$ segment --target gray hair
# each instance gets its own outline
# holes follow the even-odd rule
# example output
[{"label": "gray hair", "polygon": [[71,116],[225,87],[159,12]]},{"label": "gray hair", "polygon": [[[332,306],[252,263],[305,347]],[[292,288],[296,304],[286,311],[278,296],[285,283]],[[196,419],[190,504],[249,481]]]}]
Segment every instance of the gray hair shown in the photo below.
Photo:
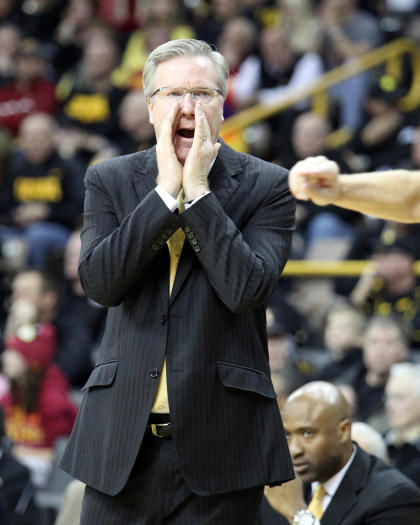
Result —
[{"label": "gray hair", "polygon": [[194,39],[180,39],[169,41],[159,46],[151,52],[146,61],[143,71],[143,89],[146,97],[150,97],[155,89],[154,80],[156,69],[159,64],[170,59],[180,57],[204,57],[209,59],[213,64],[216,75],[218,88],[222,93],[224,100],[227,95],[227,82],[229,74],[229,69],[225,59],[219,52],[213,50],[206,42]]},{"label": "gray hair", "polygon": [[392,379],[402,379],[403,382],[409,381],[411,380],[413,386],[413,390],[416,396],[420,398],[420,363],[415,363],[405,362],[403,363],[397,363],[392,365],[390,369],[390,376],[388,382]]}]

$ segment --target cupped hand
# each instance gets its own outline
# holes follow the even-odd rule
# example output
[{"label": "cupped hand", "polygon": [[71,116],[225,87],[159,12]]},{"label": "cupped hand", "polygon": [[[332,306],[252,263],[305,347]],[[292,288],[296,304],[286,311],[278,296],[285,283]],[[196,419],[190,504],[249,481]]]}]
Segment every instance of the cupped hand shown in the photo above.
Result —
[{"label": "cupped hand", "polygon": [[176,155],[174,144],[176,129],[180,116],[180,105],[176,104],[171,110],[163,121],[157,142],[156,149],[158,168],[157,184],[163,187],[167,192],[176,198],[181,188],[183,175],[183,168]]},{"label": "cupped hand", "polygon": [[184,165],[182,184],[186,198],[189,201],[197,198],[207,191],[209,191],[208,180],[208,176],[213,159],[215,158],[220,147],[220,143],[213,144],[210,129],[202,104],[197,103],[195,107],[195,130],[193,143]]}]

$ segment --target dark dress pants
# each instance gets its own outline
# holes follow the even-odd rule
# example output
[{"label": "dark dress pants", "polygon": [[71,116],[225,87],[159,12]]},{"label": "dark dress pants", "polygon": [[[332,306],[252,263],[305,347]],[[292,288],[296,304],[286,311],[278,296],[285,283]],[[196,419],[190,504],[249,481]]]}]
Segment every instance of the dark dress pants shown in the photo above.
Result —
[{"label": "dark dress pants", "polygon": [[191,492],[181,475],[177,459],[176,451],[172,440],[163,439],[147,434],[141,446],[141,461],[137,460],[127,483],[122,492],[115,496],[108,496],[89,487],[86,487],[81,516],[80,525],[208,525],[255,525],[259,507],[263,494],[263,486],[212,496],[199,496]]}]

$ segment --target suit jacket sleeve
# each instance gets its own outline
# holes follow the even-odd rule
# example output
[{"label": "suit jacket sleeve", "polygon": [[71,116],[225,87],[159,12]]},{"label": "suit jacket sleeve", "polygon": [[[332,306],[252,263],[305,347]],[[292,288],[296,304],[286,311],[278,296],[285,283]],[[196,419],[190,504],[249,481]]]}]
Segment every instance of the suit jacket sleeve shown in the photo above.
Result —
[{"label": "suit jacket sleeve", "polygon": [[[86,191],[85,195],[84,218],[82,233],[82,247],[79,265],[79,273],[82,284],[88,296],[100,304],[107,306],[115,306],[121,303],[131,286],[141,279],[143,270],[157,254],[156,239],[165,229],[174,232],[179,226],[179,217],[170,211],[154,189],[147,194],[129,214],[124,217],[117,217],[117,211],[120,207],[114,201],[124,192],[118,192],[113,185],[119,183],[114,180],[118,173],[99,172],[94,168],[89,168],[85,181]],[[126,192],[133,190],[127,187]]]},{"label": "suit jacket sleeve", "polygon": [[[294,227],[295,201],[288,189],[286,171],[264,163],[265,169],[273,172],[274,178],[268,177],[265,181],[263,172],[260,180],[245,198],[247,207],[253,211],[246,224],[239,229],[213,193],[206,195],[182,214],[180,218],[183,227],[187,234],[186,238],[192,245],[201,264],[205,270],[210,283],[221,301],[233,312],[245,312],[267,301],[274,290],[289,254],[292,231]],[[189,235],[188,228],[192,230],[193,235]]]}]

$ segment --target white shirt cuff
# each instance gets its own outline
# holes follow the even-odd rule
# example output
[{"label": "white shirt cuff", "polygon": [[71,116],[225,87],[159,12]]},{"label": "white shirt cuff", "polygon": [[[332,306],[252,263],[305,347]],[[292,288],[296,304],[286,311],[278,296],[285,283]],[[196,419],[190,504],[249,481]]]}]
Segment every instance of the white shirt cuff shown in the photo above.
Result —
[{"label": "white shirt cuff", "polygon": [[195,199],[191,202],[186,202],[185,205],[185,209],[187,209],[192,206],[202,198],[206,195],[212,192],[208,191],[207,191],[200,196]]},{"label": "white shirt cuff", "polygon": [[164,202],[171,212],[173,212],[177,209],[179,204],[176,198],[175,198],[170,194],[162,187],[158,184],[155,189],[158,194]]},{"label": "white shirt cuff", "polygon": [[[156,191],[170,211],[174,212],[179,206],[179,201],[170,194],[161,186],[157,185],[155,189]],[[185,203],[185,209],[187,209],[193,205],[203,197],[211,191],[207,191],[197,198],[190,202]]]}]

